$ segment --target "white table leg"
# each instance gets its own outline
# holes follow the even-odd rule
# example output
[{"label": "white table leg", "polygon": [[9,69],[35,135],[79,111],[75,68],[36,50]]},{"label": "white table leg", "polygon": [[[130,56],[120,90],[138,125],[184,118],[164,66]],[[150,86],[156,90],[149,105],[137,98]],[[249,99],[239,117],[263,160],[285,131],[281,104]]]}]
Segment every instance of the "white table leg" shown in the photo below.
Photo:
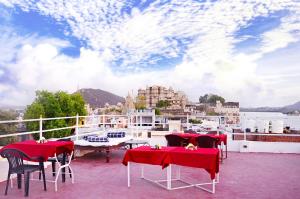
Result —
[{"label": "white table leg", "polygon": [[172,175],[171,177],[172,173],[171,164],[167,167],[167,189],[170,190],[171,190],[171,181]]},{"label": "white table leg", "polygon": [[127,167],[127,174],[128,176],[127,175],[128,179],[128,187],[130,187],[130,162],[128,162]]},{"label": "white table leg", "polygon": [[181,167],[179,165],[177,171],[177,177],[176,175],[177,180],[180,180],[181,176]]},{"label": "white table leg", "polygon": [[142,165],[141,168],[141,178],[144,178],[144,165]]}]

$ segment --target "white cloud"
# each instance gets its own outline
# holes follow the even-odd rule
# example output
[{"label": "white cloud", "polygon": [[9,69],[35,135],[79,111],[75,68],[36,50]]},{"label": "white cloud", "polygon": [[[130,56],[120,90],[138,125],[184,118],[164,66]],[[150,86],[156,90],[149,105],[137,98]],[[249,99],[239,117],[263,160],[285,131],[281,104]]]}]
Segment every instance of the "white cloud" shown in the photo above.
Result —
[{"label": "white cloud", "polygon": [[[25,10],[35,10],[39,12],[43,15],[49,15],[58,20],[65,20],[69,25],[73,35],[88,42],[91,47],[97,50],[101,50],[110,49],[114,56],[114,59],[124,58],[124,66],[128,66],[140,63],[150,59],[152,54],[158,54],[167,57],[175,57],[179,55],[180,51],[177,41],[186,38],[191,38],[192,42],[187,51],[187,56],[193,58],[203,54],[224,55],[229,55],[235,41],[231,36],[239,28],[246,25],[248,21],[257,16],[264,16],[269,13],[282,9],[289,8],[296,3],[292,1],[277,1],[275,5],[273,1],[238,1],[234,0],[230,1],[219,1],[211,3],[209,1],[201,2],[189,0],[183,3],[182,1],[172,1],[168,3],[163,3],[159,1],[155,1],[142,11],[137,8],[132,8],[131,14],[122,13],[122,9],[127,6],[125,1],[116,0],[100,1],[90,1],[82,3],[81,1],[71,1],[63,2],[59,0],[43,0],[36,3],[33,1],[18,1],[7,3],[9,6],[16,5]],[[226,52],[219,53],[223,46],[226,50]],[[194,53],[200,45],[201,50]]]},{"label": "white cloud", "polygon": [[[36,3],[32,1],[18,0],[6,1],[0,0],[5,5],[9,7],[18,6],[25,11],[35,10],[42,15],[50,16],[59,21],[66,21],[69,26],[65,31],[88,43],[90,49],[82,48],[79,58],[71,58],[60,53],[60,49],[69,45],[69,42],[48,38],[39,38],[34,35],[22,37],[9,33],[0,36],[0,42],[5,45],[0,48],[0,53],[6,56],[0,58],[0,63],[6,63],[6,68],[14,77],[15,84],[12,93],[6,92],[5,97],[0,100],[5,101],[12,97],[16,97],[18,90],[22,90],[18,99],[28,99],[21,102],[28,103],[33,97],[32,91],[38,89],[62,90],[75,91],[77,86],[99,88],[123,95],[127,94],[128,90],[154,84],[161,84],[183,90],[194,100],[206,92],[215,92],[223,95],[230,100],[241,101],[241,105],[258,105],[264,103],[273,95],[273,104],[282,103],[281,94],[256,73],[257,67],[256,61],[265,55],[299,40],[299,3],[295,1],[239,1],[235,0],[211,2],[185,1],[173,1],[166,4],[156,0],[143,10],[134,7],[129,15],[121,12],[127,1],[116,0],[83,2],[79,1],[41,0]],[[239,40],[235,38],[235,32],[248,25],[251,20],[258,16],[266,16],[279,10],[289,10],[289,14],[282,19],[280,26],[261,35],[262,45],[258,47],[256,54],[234,54],[234,46]],[[138,70],[140,66],[144,66],[156,60],[151,55],[160,55],[171,58],[183,55],[183,61],[169,70]],[[120,73],[111,67],[111,61],[123,59],[122,71],[130,70],[140,72],[130,73]],[[295,98],[295,94],[290,93],[287,98],[288,103]],[[248,97],[255,92],[256,98]],[[182,48],[180,42],[185,43],[185,48]],[[13,63],[9,62],[14,58],[16,59]]]}]

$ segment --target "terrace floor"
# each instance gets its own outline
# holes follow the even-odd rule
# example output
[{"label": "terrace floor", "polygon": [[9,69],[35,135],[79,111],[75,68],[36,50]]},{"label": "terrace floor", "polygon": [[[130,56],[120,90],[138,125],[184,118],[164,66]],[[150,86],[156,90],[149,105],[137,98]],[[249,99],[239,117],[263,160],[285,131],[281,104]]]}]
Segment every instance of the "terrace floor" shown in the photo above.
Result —
[{"label": "terrace floor", "polygon": [[[81,158],[77,158],[72,162],[72,166],[75,173],[75,184],[71,184],[71,179],[67,176],[66,183],[59,183],[58,192],[54,192],[54,183],[47,183],[47,192],[43,191],[42,182],[36,181],[30,181],[29,198],[87,198],[130,199],[157,198],[162,199],[181,198],[241,198],[245,199],[250,198],[256,198],[260,199],[269,198],[299,198],[300,194],[300,155],[294,154],[278,154],[256,153],[229,153],[228,157],[220,167],[220,182],[216,187],[216,193],[212,194],[194,187],[183,189],[169,191],[140,178],[140,164],[132,164],[131,171],[132,171],[131,188],[127,188],[127,168],[121,162],[125,151],[121,150],[112,152],[111,163],[105,163],[105,158],[103,153],[96,152],[88,154]],[[191,181],[209,181],[209,175],[205,170],[192,168],[182,167],[181,172],[182,178]],[[8,189],[8,195],[4,197],[5,181],[0,183],[0,198],[12,199],[19,198],[24,198],[24,188],[18,190],[14,179],[14,187]],[[166,171],[157,166],[145,166],[145,176],[157,179],[165,178]],[[51,167],[47,167],[46,172],[48,178],[52,178],[50,175]],[[0,171],[5,173],[8,171]]]}]

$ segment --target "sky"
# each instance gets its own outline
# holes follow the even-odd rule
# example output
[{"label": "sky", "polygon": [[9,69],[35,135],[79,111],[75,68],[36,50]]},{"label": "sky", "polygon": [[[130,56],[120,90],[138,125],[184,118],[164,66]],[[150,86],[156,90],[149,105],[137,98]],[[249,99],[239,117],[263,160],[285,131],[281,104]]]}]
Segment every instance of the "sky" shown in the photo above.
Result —
[{"label": "sky", "polygon": [[221,95],[228,101],[239,101],[241,107],[280,106],[291,104],[300,101],[300,0],[294,0],[169,0],[59,0],[0,0],[0,105],[29,105],[34,99],[36,90],[63,91],[74,92],[79,88],[98,88],[125,97],[129,92],[136,94],[138,89],[154,85],[161,85],[185,92],[190,101],[197,102],[200,96],[209,93]]}]

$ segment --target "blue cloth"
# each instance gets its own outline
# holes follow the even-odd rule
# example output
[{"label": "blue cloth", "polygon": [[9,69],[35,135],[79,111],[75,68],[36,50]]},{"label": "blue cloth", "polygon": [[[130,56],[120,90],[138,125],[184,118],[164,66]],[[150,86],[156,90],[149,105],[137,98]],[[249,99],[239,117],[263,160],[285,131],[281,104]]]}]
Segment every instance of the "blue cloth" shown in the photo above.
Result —
[{"label": "blue cloth", "polygon": [[108,138],[121,138],[125,137],[125,132],[108,132],[107,135]]},{"label": "blue cloth", "polygon": [[96,134],[89,134],[91,135],[87,135],[83,136],[84,141],[85,140],[88,140],[88,137],[91,136],[99,136]]},{"label": "blue cloth", "polygon": [[89,136],[85,136],[82,138],[90,142],[109,142],[108,137],[95,135],[87,135]]}]

